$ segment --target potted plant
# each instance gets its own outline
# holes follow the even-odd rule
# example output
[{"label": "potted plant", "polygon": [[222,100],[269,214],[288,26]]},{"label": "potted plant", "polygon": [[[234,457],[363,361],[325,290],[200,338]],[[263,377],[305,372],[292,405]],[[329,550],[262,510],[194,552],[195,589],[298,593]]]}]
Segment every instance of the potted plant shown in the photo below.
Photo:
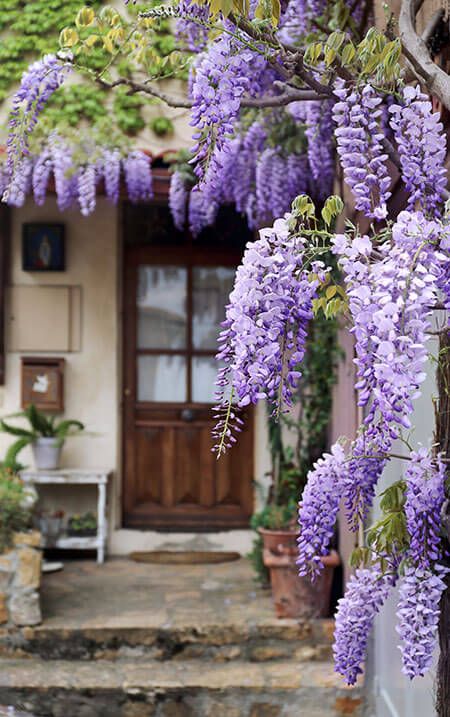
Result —
[{"label": "potted plant", "polygon": [[12,470],[2,467],[0,470],[0,553],[4,552],[12,546],[14,533],[21,533],[28,532],[32,526],[32,510],[36,497]]},{"label": "potted plant", "polygon": [[81,432],[85,427],[80,421],[67,419],[58,422],[55,416],[46,416],[32,404],[23,411],[12,416],[26,418],[29,424],[29,428],[25,428],[14,426],[1,419],[0,424],[0,430],[18,438],[8,449],[4,462],[7,467],[17,464],[17,457],[21,450],[28,445],[32,446],[36,468],[40,470],[53,470],[59,468],[61,452],[65,439],[69,436]]},{"label": "potted plant", "polygon": [[[329,418],[332,404],[332,389],[335,382],[335,367],[338,355],[336,336],[336,326],[319,318],[313,322],[302,368],[303,379],[301,383],[293,416],[282,415],[278,421],[270,414],[268,421],[272,466],[271,475],[272,481],[263,508],[253,516],[251,524],[256,533],[250,557],[260,582],[271,586],[275,610],[278,617],[323,617],[329,614],[331,590],[334,568],[341,563],[337,552],[334,548],[323,560],[325,567],[319,579],[312,585],[309,578],[299,578],[296,564],[298,528],[297,521],[298,504],[305,486],[308,471],[327,447]],[[290,445],[286,445],[288,437]]]},{"label": "potted plant", "polygon": [[83,514],[75,514],[69,518],[67,528],[67,534],[72,537],[91,537],[97,535],[97,519],[94,513],[90,512],[90,511]]},{"label": "potted plant", "polygon": [[45,545],[47,547],[51,547],[55,546],[58,539],[62,532],[64,515],[64,511],[59,509],[54,511],[39,511],[36,516],[36,523],[44,539]]}]

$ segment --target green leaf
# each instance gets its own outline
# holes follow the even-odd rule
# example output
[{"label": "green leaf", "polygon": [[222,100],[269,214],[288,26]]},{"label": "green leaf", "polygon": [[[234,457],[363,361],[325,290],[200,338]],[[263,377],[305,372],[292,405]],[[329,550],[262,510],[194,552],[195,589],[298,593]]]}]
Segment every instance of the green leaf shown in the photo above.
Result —
[{"label": "green leaf", "polygon": [[88,27],[94,23],[95,17],[95,11],[91,8],[85,7],[80,9],[77,15],[75,20],[75,24],[78,29]]},{"label": "green leaf", "polygon": [[14,426],[5,422],[4,420],[0,420],[0,431],[16,436],[25,437],[32,439],[34,438],[34,434],[29,430]]},{"label": "green leaf", "polygon": [[356,54],[356,50],[353,44],[350,41],[343,49],[341,56],[341,63],[345,66],[351,63],[355,57]]},{"label": "green leaf", "polygon": [[59,43],[62,48],[69,48],[73,47],[77,44],[79,40],[79,36],[77,32],[74,28],[64,28],[60,34]]},{"label": "green leaf", "polygon": [[325,294],[327,299],[329,300],[333,298],[336,295],[337,291],[337,287],[334,285],[327,287]]},{"label": "green leaf", "polygon": [[79,421],[75,420],[64,420],[54,428],[54,435],[59,438],[63,440],[68,436],[72,428],[74,428],[76,432],[80,432],[84,430],[84,424]]},{"label": "green leaf", "polygon": [[32,443],[35,438],[31,436],[29,437],[24,437],[19,439],[9,447],[6,453],[3,465],[8,468],[14,469],[17,465],[17,457],[21,450],[22,450],[28,445]]}]

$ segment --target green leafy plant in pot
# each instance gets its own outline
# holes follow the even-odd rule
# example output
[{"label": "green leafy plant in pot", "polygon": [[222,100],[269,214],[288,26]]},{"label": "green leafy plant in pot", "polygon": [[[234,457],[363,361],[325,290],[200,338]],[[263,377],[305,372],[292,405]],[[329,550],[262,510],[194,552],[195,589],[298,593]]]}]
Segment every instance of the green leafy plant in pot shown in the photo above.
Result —
[{"label": "green leafy plant in pot", "polygon": [[250,557],[260,583],[271,585],[276,614],[280,617],[301,617],[324,616],[328,614],[334,566],[339,565],[339,556],[334,549],[324,560],[325,568],[320,579],[313,584],[307,579],[299,578],[296,566],[298,528],[297,523],[298,504],[305,486],[308,472],[327,447],[329,423],[332,405],[332,391],[336,378],[336,367],[340,351],[337,342],[337,324],[317,317],[311,325],[306,353],[302,366],[302,379],[295,409],[291,416],[283,415],[278,421],[270,415],[268,421],[269,441],[271,450],[272,480],[263,508],[253,515],[251,524],[256,533]]},{"label": "green leafy plant in pot", "polygon": [[12,546],[14,533],[19,532],[27,532],[31,529],[32,519],[32,510],[34,503],[34,498],[30,496],[29,490],[15,473],[9,469],[2,467],[0,470],[0,554]]},{"label": "green leafy plant in pot", "polygon": [[12,425],[4,420],[0,420],[0,430],[16,437],[16,441],[9,447],[4,460],[4,465],[11,467],[17,465],[17,458],[19,454],[26,446],[31,445],[33,451],[36,468],[40,470],[53,470],[59,468],[62,447],[66,438],[79,433],[84,430],[84,426],[79,420],[67,419],[57,421],[55,416],[47,416],[32,404],[23,411],[11,416],[28,419],[29,428],[24,428]]}]

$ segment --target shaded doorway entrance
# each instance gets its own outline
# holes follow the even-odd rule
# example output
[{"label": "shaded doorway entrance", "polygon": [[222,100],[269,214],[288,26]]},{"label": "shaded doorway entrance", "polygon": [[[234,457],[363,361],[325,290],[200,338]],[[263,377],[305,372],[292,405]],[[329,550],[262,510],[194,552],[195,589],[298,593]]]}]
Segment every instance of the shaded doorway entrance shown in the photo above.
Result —
[{"label": "shaded doorway entrance", "polygon": [[253,435],[250,417],[236,447],[218,461],[211,451],[212,408],[216,371],[215,355],[217,335],[234,278],[235,269],[241,258],[243,246],[251,235],[236,214],[224,212],[215,227],[196,239],[174,229],[167,205],[161,204],[132,206],[127,203],[124,207],[124,312],[123,316],[124,400],[124,455],[123,520],[126,527],[171,530],[213,530],[247,527],[253,506]]}]

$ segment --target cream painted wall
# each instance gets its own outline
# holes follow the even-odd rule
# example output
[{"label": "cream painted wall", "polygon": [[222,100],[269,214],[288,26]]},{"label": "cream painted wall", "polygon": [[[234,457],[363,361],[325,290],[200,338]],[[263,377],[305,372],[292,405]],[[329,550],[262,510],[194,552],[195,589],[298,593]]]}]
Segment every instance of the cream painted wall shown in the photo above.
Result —
[{"label": "cream painted wall", "polygon": [[[99,198],[97,211],[89,218],[82,217],[78,211],[59,212],[54,199],[49,199],[43,207],[37,207],[31,200],[20,210],[12,209],[12,241],[10,282],[14,285],[40,285],[70,284],[82,286],[82,318],[81,351],[74,353],[58,354],[66,358],[65,395],[66,417],[79,419],[86,424],[88,434],[67,441],[63,454],[63,466],[104,467],[115,470],[118,462],[118,354],[117,255],[118,251],[117,222],[117,209]],[[31,221],[65,222],[67,269],[64,273],[30,273],[21,271],[21,224]],[[3,416],[20,409],[20,353],[7,351],[6,374],[6,386],[1,390],[0,411]],[[90,506],[94,491],[87,487],[80,494],[80,504],[73,494],[73,489],[46,489],[48,504],[57,509],[63,505],[74,511]],[[32,466],[31,450],[27,449],[20,455],[20,461]],[[0,433],[0,451],[2,454],[12,438]],[[32,355],[41,355],[33,350]]]}]

